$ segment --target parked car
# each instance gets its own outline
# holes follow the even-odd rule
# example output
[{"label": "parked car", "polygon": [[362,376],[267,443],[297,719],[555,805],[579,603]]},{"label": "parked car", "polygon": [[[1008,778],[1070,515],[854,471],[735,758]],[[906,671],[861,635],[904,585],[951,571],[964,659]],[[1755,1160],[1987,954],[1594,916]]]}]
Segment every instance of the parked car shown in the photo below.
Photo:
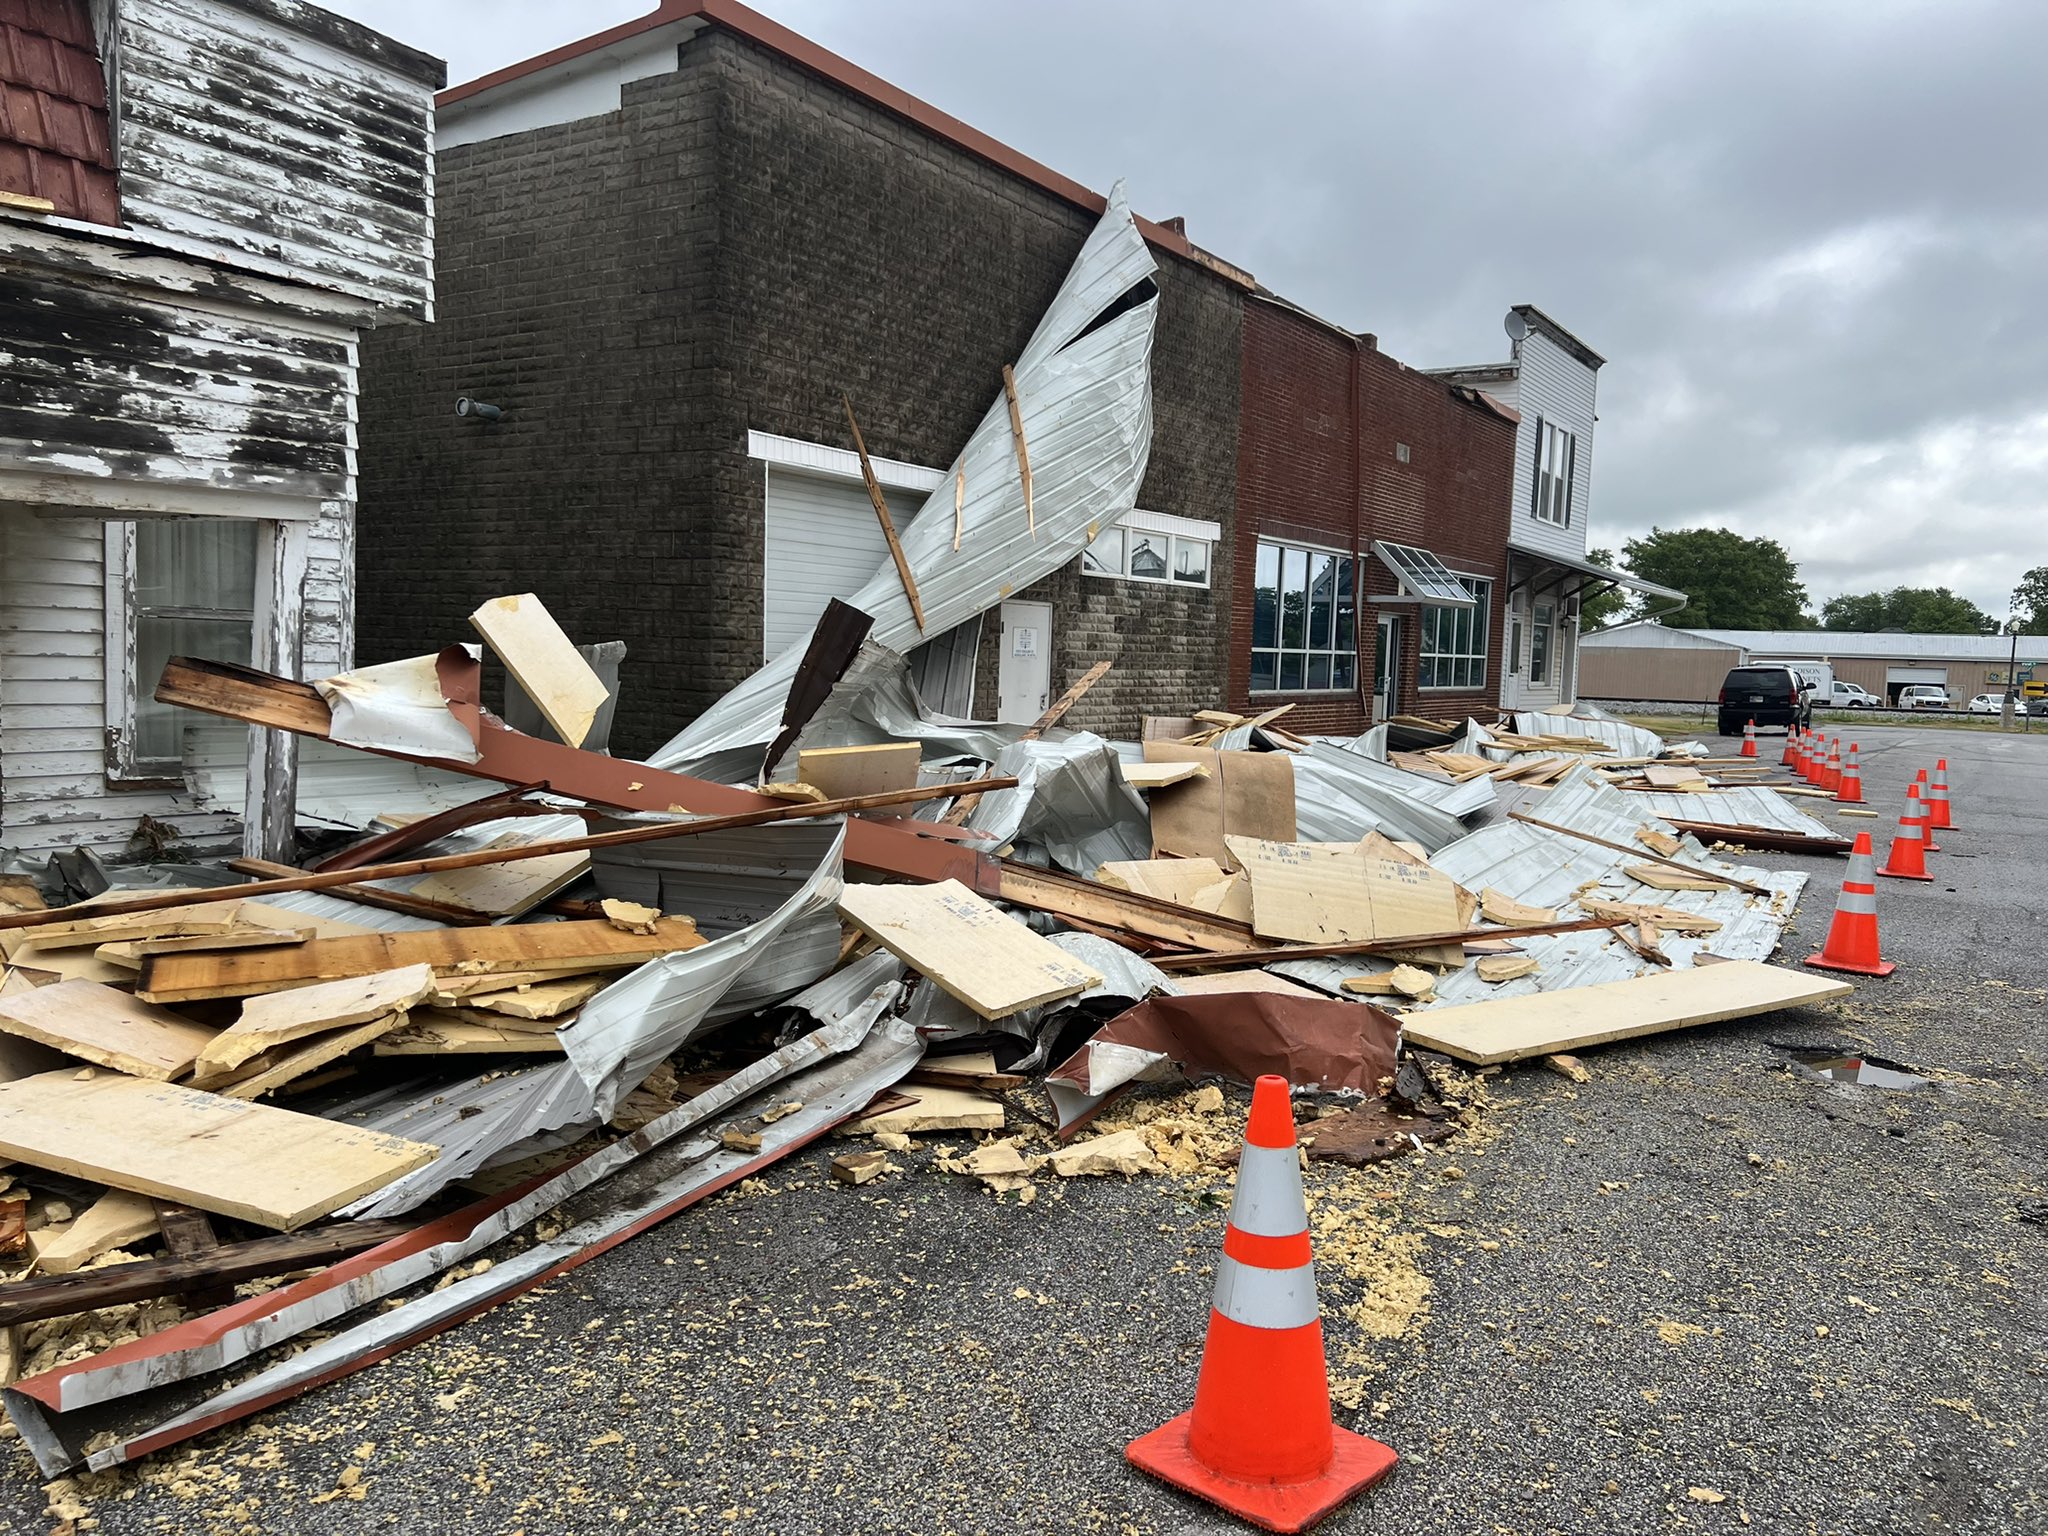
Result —
[{"label": "parked car", "polygon": [[1901,691],[1897,703],[1898,708],[1908,710],[1945,710],[1952,707],[1953,701],[1947,689],[1939,684],[1906,685]]},{"label": "parked car", "polygon": [[1883,701],[1859,685],[1837,679],[1817,694],[1816,701],[1821,707],[1840,709],[1875,709],[1883,707]]},{"label": "parked car", "polygon": [[[1966,707],[1968,713],[2002,715],[2007,695],[1996,693],[1981,693],[1972,698]],[[2027,705],[2016,693],[2010,696],[2015,713],[2027,713]]]},{"label": "parked car", "polygon": [[1812,723],[1813,693],[1803,687],[1791,669],[1783,665],[1755,665],[1730,669],[1719,692],[1718,729],[1723,736],[1741,735],[1747,722],[1753,721],[1758,727],[1810,728]]}]

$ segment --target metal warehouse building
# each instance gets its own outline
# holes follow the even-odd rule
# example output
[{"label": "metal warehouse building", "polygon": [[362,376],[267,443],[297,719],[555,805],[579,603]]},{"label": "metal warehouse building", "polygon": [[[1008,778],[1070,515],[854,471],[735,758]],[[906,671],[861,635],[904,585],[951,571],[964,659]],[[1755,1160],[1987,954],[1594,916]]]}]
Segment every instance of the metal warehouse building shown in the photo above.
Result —
[{"label": "metal warehouse building", "polygon": [[[1697,702],[1714,700],[1727,669],[1756,661],[1824,661],[1837,676],[1893,703],[1908,684],[1943,684],[1958,705],[1978,693],[2007,687],[2014,649],[2013,637],[1830,632],[1817,630],[1763,631],[1676,628],[1645,620],[1582,636],[1581,698]],[[2048,636],[2019,636],[2016,655],[2022,681],[2033,666],[2048,681]]]}]

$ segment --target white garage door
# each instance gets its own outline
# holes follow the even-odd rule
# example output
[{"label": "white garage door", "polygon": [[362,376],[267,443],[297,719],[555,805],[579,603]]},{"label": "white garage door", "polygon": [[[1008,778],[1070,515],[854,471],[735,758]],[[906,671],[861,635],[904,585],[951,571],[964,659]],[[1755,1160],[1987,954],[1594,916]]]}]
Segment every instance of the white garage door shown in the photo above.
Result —
[{"label": "white garage door", "polygon": [[[766,472],[764,567],[764,660],[771,660],[793,645],[806,641],[831,597],[848,598],[891,559],[864,485],[807,474],[770,464]],[[897,492],[891,499],[892,516],[901,527],[915,507],[908,492]]]}]

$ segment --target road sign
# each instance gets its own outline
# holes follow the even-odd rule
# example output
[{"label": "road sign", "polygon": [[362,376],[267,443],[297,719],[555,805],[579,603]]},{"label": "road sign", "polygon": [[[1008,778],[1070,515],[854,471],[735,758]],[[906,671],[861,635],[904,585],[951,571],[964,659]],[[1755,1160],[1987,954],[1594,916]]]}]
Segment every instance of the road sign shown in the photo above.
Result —
[{"label": "road sign", "polygon": [[2022,694],[2029,699],[2048,697],[2048,681],[2030,681],[2022,683]]}]

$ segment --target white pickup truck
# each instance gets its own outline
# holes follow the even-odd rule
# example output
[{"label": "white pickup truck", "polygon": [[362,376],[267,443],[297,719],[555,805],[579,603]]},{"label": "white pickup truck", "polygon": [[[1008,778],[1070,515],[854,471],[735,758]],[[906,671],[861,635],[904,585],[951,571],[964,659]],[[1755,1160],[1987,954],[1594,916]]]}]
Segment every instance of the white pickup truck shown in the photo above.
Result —
[{"label": "white pickup truck", "polygon": [[1818,692],[1815,700],[1817,707],[1833,709],[1875,709],[1883,707],[1883,701],[1870,693],[1860,685],[1836,679],[1826,688]]}]

